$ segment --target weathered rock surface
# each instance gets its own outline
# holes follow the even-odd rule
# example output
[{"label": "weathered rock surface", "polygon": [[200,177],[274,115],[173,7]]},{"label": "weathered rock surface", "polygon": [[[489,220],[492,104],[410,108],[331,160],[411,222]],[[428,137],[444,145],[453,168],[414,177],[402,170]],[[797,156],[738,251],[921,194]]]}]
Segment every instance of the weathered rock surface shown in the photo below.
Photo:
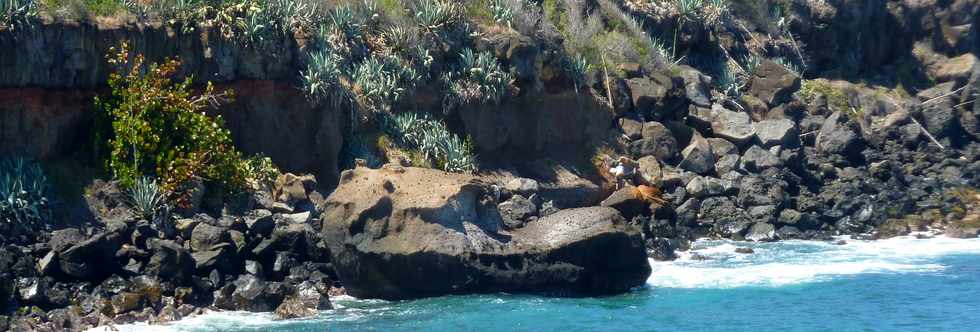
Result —
[{"label": "weathered rock surface", "polygon": [[783,66],[767,59],[757,67],[748,83],[748,93],[756,97],[770,106],[775,106],[782,103],[794,92],[800,88],[800,77]]},{"label": "weathered rock surface", "polygon": [[327,199],[323,219],[325,241],[329,244],[334,266],[349,294],[357,297],[399,299],[455,294],[505,291],[544,293],[563,295],[590,295],[618,293],[643,284],[650,271],[639,230],[627,225],[615,209],[597,207],[565,210],[539,219],[511,232],[504,231],[495,203],[486,195],[490,188],[469,176],[415,168],[387,167],[379,170],[359,169],[344,172],[341,186]]},{"label": "weathered rock surface", "polygon": [[727,110],[723,108],[714,108],[711,123],[712,130],[716,136],[726,139],[739,146],[743,146],[751,142],[755,135],[755,129],[748,114],[743,112],[738,112]]},{"label": "weathered rock surface", "polygon": [[654,156],[660,160],[672,160],[678,151],[678,143],[672,132],[665,126],[658,122],[648,122],[643,125],[642,134],[643,139],[634,142],[631,146],[633,153],[638,159],[647,156]]}]

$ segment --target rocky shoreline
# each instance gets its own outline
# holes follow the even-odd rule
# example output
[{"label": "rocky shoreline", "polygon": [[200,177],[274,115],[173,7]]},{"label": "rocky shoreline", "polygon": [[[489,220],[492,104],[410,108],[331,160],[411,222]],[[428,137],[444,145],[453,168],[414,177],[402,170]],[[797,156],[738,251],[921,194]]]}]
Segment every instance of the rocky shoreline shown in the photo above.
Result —
[{"label": "rocky shoreline", "polygon": [[[464,103],[447,112],[436,83],[422,81],[410,97],[384,112],[443,115],[442,130],[479,153],[479,166],[461,173],[441,172],[424,152],[395,148],[382,127],[339,105],[315,105],[295,85],[316,40],[292,30],[270,54],[223,38],[212,25],[190,35],[162,22],[104,26],[99,23],[44,21],[27,41],[0,28],[0,66],[18,69],[0,73],[0,153],[50,160],[69,159],[69,178],[86,183],[69,195],[81,200],[54,206],[54,217],[38,231],[24,234],[0,219],[0,331],[70,331],[137,322],[163,324],[211,310],[273,312],[282,319],[307,317],[332,307],[330,298],[341,295],[396,300],[459,294],[506,292],[575,297],[619,294],[644,285],[652,270],[648,259],[672,260],[699,238],[722,238],[740,241],[831,240],[840,234],[873,241],[927,230],[958,238],[978,237],[980,226],[980,86],[975,1],[892,1],[870,9],[843,1],[796,2],[777,27],[745,26],[749,19],[711,29],[680,25],[673,44],[700,56],[725,55],[724,66],[741,66],[728,51],[746,55],[787,54],[798,38],[814,47],[808,73],[774,57],[760,56],[735,79],[694,60],[672,63],[620,61],[571,78],[562,42],[575,42],[537,24],[535,34],[483,21],[458,44],[440,41],[434,48],[433,68],[452,67],[461,48],[486,54],[493,66],[513,76],[508,97],[497,103]],[[208,114],[223,116],[237,146],[247,154],[265,153],[286,172],[267,184],[237,197],[222,197],[219,189],[197,181],[188,203],[149,220],[136,211],[119,182],[82,175],[78,142],[89,139],[93,111],[87,106],[110,73],[102,62],[107,47],[127,39],[151,60],[179,54],[187,58],[185,71],[241,92],[238,101]],[[626,38],[629,22],[661,29],[683,18],[643,1],[589,1],[590,16],[601,25],[617,14],[623,21],[601,36]],[[364,141],[377,145],[354,157],[351,147]],[[863,38],[858,29],[880,38]]]}]

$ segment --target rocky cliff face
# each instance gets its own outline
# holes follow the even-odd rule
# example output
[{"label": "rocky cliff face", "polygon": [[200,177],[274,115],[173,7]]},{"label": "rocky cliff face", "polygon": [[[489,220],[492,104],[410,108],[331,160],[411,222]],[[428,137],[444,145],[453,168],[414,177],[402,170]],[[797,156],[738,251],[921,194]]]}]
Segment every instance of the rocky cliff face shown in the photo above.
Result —
[{"label": "rocky cliff face", "polygon": [[[350,123],[350,110],[310,105],[298,88],[298,73],[305,68],[304,39],[289,38],[276,45],[254,48],[223,39],[217,32],[201,28],[187,34],[180,27],[157,23],[117,25],[47,22],[32,31],[0,35],[0,98],[0,152],[44,158],[60,157],[72,153],[91,140],[88,136],[92,115],[92,98],[102,92],[111,69],[104,58],[109,48],[127,40],[134,54],[143,54],[150,63],[170,57],[180,57],[183,69],[177,76],[193,76],[197,83],[211,81],[220,87],[236,90],[236,101],[213,112],[223,116],[240,149],[247,153],[265,153],[283,170],[315,173],[328,190],[335,185],[338,177],[337,162],[344,139],[344,130]],[[519,73],[520,85],[528,88],[520,99],[499,105],[470,107],[460,112],[464,131],[474,138],[479,151],[489,154],[514,153],[533,155],[553,155],[556,150],[573,150],[601,138],[612,123],[612,114],[590,96],[571,93],[570,87],[544,93],[540,73],[556,64],[527,40],[514,37],[483,40],[479,47],[498,51],[500,59]],[[438,96],[420,94],[410,107],[426,110],[439,108]]]},{"label": "rocky cliff face", "polygon": [[179,57],[183,64],[180,76],[192,75],[199,84],[210,80],[220,87],[236,90],[236,101],[213,112],[223,116],[241,150],[247,153],[265,153],[285,170],[315,173],[328,189],[338,181],[337,159],[344,139],[343,130],[349,122],[349,112],[310,105],[293,82],[300,69],[300,47],[294,39],[283,40],[280,45],[259,49],[246,47],[223,39],[208,30],[187,33],[160,23],[116,26],[59,23],[41,25],[30,32],[0,36],[0,92],[0,152],[46,158],[63,156],[74,152],[91,141],[88,130],[92,117],[92,99],[104,86],[110,71],[104,57],[109,48],[128,40],[134,54],[143,54],[150,63],[169,57]]},{"label": "rocky cliff face", "polygon": [[809,2],[788,20],[792,31],[800,36],[800,41],[804,44],[814,70],[820,72],[831,70],[846,78],[861,75],[912,75],[916,61],[923,61],[926,53],[949,57],[978,50],[976,27],[972,24],[980,14],[978,2],[974,0],[876,1],[824,0]]},{"label": "rocky cliff face", "polygon": [[43,23],[36,28],[15,34],[4,34],[0,39],[0,67],[6,69],[0,73],[0,88],[37,87],[57,89],[88,89],[103,87],[111,69],[105,61],[105,54],[110,47],[117,46],[123,41],[128,41],[134,54],[143,54],[149,62],[158,62],[168,57],[179,57],[183,62],[181,76],[192,75],[199,81],[228,82],[238,80],[277,80],[290,81],[296,76],[301,48],[293,38],[283,39],[282,44],[261,48],[245,47],[236,42],[224,40],[216,31],[202,28],[185,34],[179,26],[174,27],[160,23],[113,25],[89,23],[59,23]]}]

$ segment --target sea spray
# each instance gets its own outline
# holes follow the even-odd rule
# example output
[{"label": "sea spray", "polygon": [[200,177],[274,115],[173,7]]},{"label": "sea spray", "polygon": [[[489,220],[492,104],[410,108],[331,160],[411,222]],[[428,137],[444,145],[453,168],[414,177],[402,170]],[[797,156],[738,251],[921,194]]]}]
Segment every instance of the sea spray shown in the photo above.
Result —
[{"label": "sea spray", "polygon": [[[453,296],[396,302],[358,299],[347,296],[331,298],[335,308],[308,319],[282,321],[267,313],[212,312],[163,325],[134,324],[115,326],[120,331],[186,331],[190,332],[265,331],[495,331],[610,330],[614,331],[659,330],[813,330],[816,325],[828,330],[967,330],[980,324],[978,316],[968,314],[979,305],[974,294],[980,294],[980,282],[976,266],[980,265],[980,239],[961,240],[942,237],[927,239],[903,237],[889,240],[861,241],[842,238],[847,244],[837,245],[829,242],[797,241],[762,243],[704,240],[695,242],[691,251],[681,253],[681,258],[671,262],[651,262],[654,271],[646,287],[619,296],[592,298],[556,298],[501,294]],[[753,254],[735,254],[736,247],[752,247]],[[710,260],[692,260],[693,252]],[[765,317],[759,316],[760,308],[766,308]]]},{"label": "sea spray", "polygon": [[[840,238],[846,243],[841,245],[828,242],[802,241],[786,241],[771,243],[750,243],[725,240],[701,240],[694,243],[691,251],[681,253],[679,260],[668,262],[651,262],[654,271],[647,284],[654,287],[689,288],[728,288],[754,286],[759,287],[777,287],[794,284],[832,280],[837,277],[867,273],[908,273],[941,271],[945,266],[933,263],[933,258],[953,254],[980,254],[980,239],[964,240],[937,237],[929,239],[919,239],[910,236],[878,241],[862,241]],[[735,253],[735,247],[750,247],[755,252],[750,254]]]}]

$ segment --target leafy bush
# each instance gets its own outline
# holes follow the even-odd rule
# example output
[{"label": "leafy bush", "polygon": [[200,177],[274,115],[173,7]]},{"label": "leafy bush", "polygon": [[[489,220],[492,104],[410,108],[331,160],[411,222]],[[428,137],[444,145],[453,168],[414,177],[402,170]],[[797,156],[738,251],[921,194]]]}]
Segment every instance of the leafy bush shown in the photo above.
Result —
[{"label": "leafy bush", "polygon": [[395,144],[403,148],[419,151],[421,156],[429,161],[438,168],[450,172],[466,172],[475,169],[475,158],[473,154],[473,147],[471,143],[450,132],[442,122],[424,117],[420,117],[414,113],[403,113],[395,115],[382,117],[381,126],[387,135],[392,138]]},{"label": "leafy bush", "polygon": [[273,186],[276,179],[281,175],[281,171],[276,166],[270,158],[261,154],[251,156],[247,159],[245,164],[247,177],[249,180],[251,187],[255,189],[265,189],[267,190]]},{"label": "leafy bush", "polygon": [[165,193],[158,185],[154,179],[147,177],[141,177],[128,191],[129,203],[138,214],[146,220],[154,220],[158,211],[165,203],[166,197]]},{"label": "leafy bush", "polygon": [[108,151],[107,166],[126,188],[133,187],[142,176],[153,176],[161,181],[161,186],[165,191],[181,193],[192,179],[199,178],[219,184],[226,190],[237,192],[247,189],[247,179],[240,153],[233,147],[230,132],[224,128],[221,117],[211,118],[203,113],[204,108],[218,105],[231,97],[231,92],[216,93],[210,82],[201,95],[191,95],[192,77],[176,84],[171,78],[180,66],[179,60],[171,59],[159,64],[144,65],[142,55],[136,55],[130,60],[128,45],[124,43],[118,48],[112,48],[108,57],[109,63],[118,67],[110,76],[108,84],[112,92],[109,96],[97,97],[95,102],[101,121],[111,126],[99,136],[108,140],[104,143]]},{"label": "leafy bush", "polygon": [[458,105],[477,102],[484,103],[498,103],[509,92],[511,83],[513,79],[513,75],[505,70],[498,64],[495,56],[488,52],[475,53],[472,49],[466,48],[461,53],[457,70],[446,73],[443,77],[444,84],[447,84],[449,90],[445,102],[446,110]]},{"label": "leafy bush", "polygon": [[50,204],[47,196],[50,190],[47,178],[38,163],[20,159],[0,159],[0,232],[12,234],[19,232],[32,232],[51,216]]},{"label": "leafy bush", "polygon": [[15,31],[19,29],[30,28],[35,22],[37,18],[37,3],[33,0],[0,0],[0,33],[4,30]]}]

